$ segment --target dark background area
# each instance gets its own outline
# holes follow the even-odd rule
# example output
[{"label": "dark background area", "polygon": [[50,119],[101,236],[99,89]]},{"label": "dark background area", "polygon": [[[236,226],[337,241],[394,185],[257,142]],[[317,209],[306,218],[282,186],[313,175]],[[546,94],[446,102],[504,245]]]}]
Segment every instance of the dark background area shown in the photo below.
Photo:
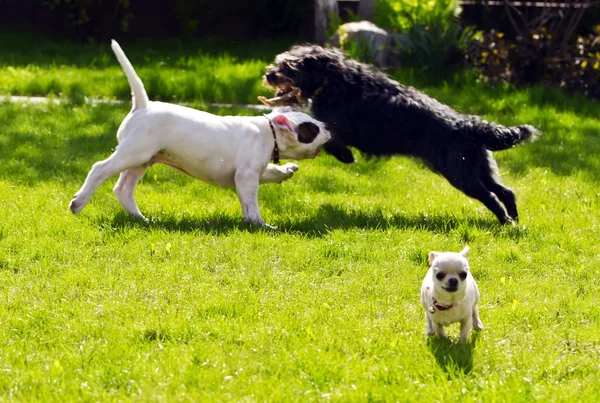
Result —
[{"label": "dark background area", "polygon": [[253,39],[282,36],[310,37],[313,31],[314,1],[278,0],[254,0],[250,1],[230,0],[76,0],[0,0],[0,24],[3,28],[13,30],[34,31],[66,36],[84,41],[91,39],[98,40],[105,40],[117,34],[121,37],[178,37],[182,38],[223,37],[242,37]]},{"label": "dark background area", "polygon": [[[464,0],[462,4],[461,23],[465,26],[471,25],[481,30],[488,31],[492,29],[502,32],[513,38],[518,35],[511,22],[503,2],[495,0]],[[521,15],[521,17],[515,17],[517,24],[522,24],[523,21],[533,21],[549,8],[563,15],[567,15],[583,5],[583,0],[557,0],[555,1],[523,1],[515,8]],[[596,25],[600,24],[600,2],[596,2],[590,1],[580,22],[575,33],[579,34],[591,33]],[[527,5],[520,5],[524,3]]]},{"label": "dark background area", "polygon": [[[214,37],[256,39],[286,37],[304,38],[314,41],[316,0],[107,0],[0,0],[0,27],[14,31],[31,31],[68,37],[84,42],[91,40],[104,41],[114,36],[129,38],[150,37],[175,37],[184,39]],[[465,0],[462,5],[461,24],[472,25],[484,30],[496,29],[511,36],[515,34],[502,3],[497,1]],[[589,8],[580,24],[578,33],[585,33],[600,22],[600,10],[597,6]],[[348,21],[358,14],[358,1],[337,1],[341,21]],[[542,11],[541,3],[531,3],[539,6],[520,6],[519,9],[529,21]],[[555,3],[563,5],[565,10],[580,1],[563,0]]]}]

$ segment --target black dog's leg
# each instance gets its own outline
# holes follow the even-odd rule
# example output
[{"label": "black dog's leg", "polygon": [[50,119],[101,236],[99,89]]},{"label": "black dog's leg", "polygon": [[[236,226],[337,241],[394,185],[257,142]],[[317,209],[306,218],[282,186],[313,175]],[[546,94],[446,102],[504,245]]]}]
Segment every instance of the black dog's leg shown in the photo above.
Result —
[{"label": "black dog's leg", "polygon": [[486,175],[484,172],[481,179],[485,186],[492,192],[497,195],[498,199],[503,203],[506,208],[508,215],[514,220],[512,221],[518,222],[518,212],[517,208],[515,195],[513,191],[500,183],[497,179],[490,175]]},{"label": "black dog's leg", "polygon": [[480,154],[479,162],[480,172],[479,178],[485,188],[494,193],[504,205],[509,216],[516,222],[518,221],[518,213],[515,195],[512,190],[504,186],[500,181],[498,177],[498,167],[496,162],[491,153],[488,151],[485,156]]},{"label": "black dog's leg", "polygon": [[351,150],[345,146],[342,142],[338,141],[334,137],[327,142],[323,146],[324,150],[329,154],[334,156],[340,161],[344,163],[354,163],[354,158]]},{"label": "black dog's leg", "polygon": [[498,197],[494,193],[487,189],[485,187],[478,179],[474,178],[473,180],[465,184],[465,188],[463,190],[465,194],[480,201],[491,211],[496,215],[501,224],[512,223],[513,221],[499,201]]},{"label": "black dog's leg", "polygon": [[[437,169],[453,186],[460,190],[468,196],[476,199],[483,203],[487,208],[495,214],[501,224],[512,223],[513,219],[511,217],[500,203],[498,197],[493,190],[500,190],[503,200],[507,200],[507,207],[510,206],[509,197],[505,197],[507,189],[495,182],[493,178],[493,173],[495,169],[495,162],[484,149],[465,149],[464,147],[450,148],[445,151],[446,163],[443,170]],[[494,184],[490,187],[489,185],[490,181]],[[439,163],[440,159],[435,161]],[[516,211],[516,205],[513,210]]]}]

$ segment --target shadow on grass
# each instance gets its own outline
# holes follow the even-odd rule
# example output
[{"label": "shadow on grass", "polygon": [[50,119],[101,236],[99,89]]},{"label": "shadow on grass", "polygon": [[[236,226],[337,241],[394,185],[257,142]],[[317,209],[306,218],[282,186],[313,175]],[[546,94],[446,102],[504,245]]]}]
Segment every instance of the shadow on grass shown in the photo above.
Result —
[{"label": "shadow on grass", "polygon": [[459,218],[451,214],[444,214],[430,215],[421,213],[401,212],[391,214],[385,214],[379,210],[346,210],[341,206],[329,204],[322,204],[311,216],[287,223],[278,223],[281,229],[290,232],[299,232],[310,237],[320,237],[334,230],[365,229],[369,230],[406,229],[416,229],[441,234],[448,234],[457,231],[467,242],[473,235],[471,231],[475,229],[496,234],[503,234],[513,239],[519,239],[528,236],[527,230],[516,227],[501,226],[493,215],[485,219],[477,217]]},{"label": "shadow on grass", "polygon": [[[3,103],[0,107],[0,118],[6,128],[0,139],[0,149],[9,150],[0,154],[0,177],[10,181],[31,185],[60,178],[70,181],[75,180],[83,182],[93,163],[109,156],[117,144],[116,137],[119,120],[126,116],[127,112],[125,108],[121,111],[111,106],[98,106],[93,113],[79,114],[78,120],[71,117],[76,113],[68,107],[46,106],[42,107],[17,104]],[[98,127],[102,127],[102,133],[96,133]],[[93,134],[85,133],[92,128]]]},{"label": "shadow on grass", "polygon": [[[101,68],[114,66],[114,56],[111,50],[109,41],[98,43],[76,43],[68,39],[27,32],[16,32],[4,30],[0,30],[0,65],[23,66],[34,65],[44,67],[49,67],[59,65],[66,65],[74,67],[82,67]],[[267,62],[271,61],[275,55],[287,49],[292,43],[296,42],[297,38],[281,38],[269,41],[236,40],[216,38],[210,39],[198,39],[182,40],[174,38],[153,38],[151,39],[138,39],[134,41],[120,40],[120,44],[127,50],[127,54],[133,65],[146,65],[157,62],[168,64],[174,64],[181,58],[203,55],[219,56],[223,54],[230,54],[241,60],[250,60],[263,59]]]},{"label": "shadow on grass", "polygon": [[479,337],[479,332],[475,331],[471,333],[471,340],[465,344],[459,344],[447,338],[440,338],[436,336],[430,337],[427,342],[429,350],[434,356],[439,367],[450,376],[460,373],[465,375],[471,372],[473,368],[473,353],[477,340]]},{"label": "shadow on grass", "polygon": [[458,232],[461,237],[466,237],[462,232],[469,231],[473,228],[496,234],[502,234],[512,239],[519,239],[527,236],[528,232],[524,229],[502,226],[491,216],[490,219],[468,218],[464,220],[448,214],[432,216],[421,214],[400,213],[385,217],[380,211],[346,211],[341,207],[328,204],[324,204],[314,212],[312,216],[301,218],[293,218],[289,221],[279,221],[272,223],[276,225],[276,229],[263,228],[245,224],[241,216],[231,216],[221,213],[200,217],[163,215],[159,217],[148,216],[150,223],[128,216],[125,212],[120,212],[112,217],[101,217],[94,223],[103,228],[119,231],[129,228],[140,227],[151,229],[157,229],[169,232],[199,232],[224,235],[237,231],[254,232],[267,232],[275,235],[279,233],[298,233],[311,238],[319,238],[325,236],[333,230],[342,230],[363,229],[367,230],[406,229],[417,229],[434,233],[443,234]]},{"label": "shadow on grass", "polygon": [[241,216],[229,216],[225,214],[217,214],[200,218],[190,216],[176,217],[171,216],[155,217],[149,216],[149,222],[130,216],[122,211],[112,217],[102,216],[95,220],[95,224],[104,229],[120,232],[127,229],[136,228],[157,229],[169,232],[177,232],[190,233],[199,232],[218,235],[226,235],[236,231],[254,232],[262,232],[277,231],[270,229],[246,224]]}]

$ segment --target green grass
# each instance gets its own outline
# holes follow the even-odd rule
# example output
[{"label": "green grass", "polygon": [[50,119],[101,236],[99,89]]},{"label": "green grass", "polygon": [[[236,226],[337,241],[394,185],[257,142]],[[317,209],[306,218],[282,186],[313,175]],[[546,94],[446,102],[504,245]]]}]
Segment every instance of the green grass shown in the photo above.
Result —
[{"label": "green grass", "polygon": [[[149,95],[152,100],[236,103],[256,103],[257,95],[271,95],[261,85],[260,79],[267,64],[272,62],[275,55],[289,47],[290,40],[254,43],[219,40],[207,40],[200,42],[182,42],[177,40],[157,39],[153,40],[138,40],[135,44],[125,41],[120,43],[144,83]],[[35,96],[68,96],[73,93],[90,98],[130,99],[130,91],[123,72],[113,54],[109,43],[83,45],[34,35],[8,33],[0,31],[0,94]]]},{"label": "green grass", "polygon": [[[522,220],[516,228],[498,226],[494,215],[413,160],[401,158],[344,165],[327,156],[300,162],[300,171],[283,185],[263,185],[259,201],[263,218],[280,229],[269,232],[244,226],[235,191],[214,188],[162,166],[151,167],[136,191],[141,211],[153,220],[149,225],[126,217],[111,192],[115,179],[103,185],[78,217],[67,212],[68,202],[95,161],[105,158],[116,144],[115,131],[128,110],[128,105],[46,105],[0,104],[0,340],[1,400],[32,401],[469,401],[598,401],[600,397],[600,300],[598,296],[600,218],[600,105],[542,88],[489,90],[458,77],[445,84],[424,86],[427,92],[458,109],[506,124],[530,122],[545,132],[539,141],[495,154],[505,183],[516,190]],[[457,345],[458,327],[449,329],[453,342],[427,339],[419,292],[429,250],[458,251],[467,243],[471,248],[471,266],[482,295],[480,311],[485,328],[466,346]],[[107,54],[106,66],[98,69],[99,76],[120,73]],[[109,96],[109,82],[95,84]],[[256,114],[252,111],[235,110],[236,114]]]}]

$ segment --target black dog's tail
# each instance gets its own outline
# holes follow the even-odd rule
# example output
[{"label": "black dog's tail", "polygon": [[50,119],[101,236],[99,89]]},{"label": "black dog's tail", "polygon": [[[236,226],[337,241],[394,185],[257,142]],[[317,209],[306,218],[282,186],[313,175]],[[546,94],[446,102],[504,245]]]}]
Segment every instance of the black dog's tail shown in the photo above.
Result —
[{"label": "black dog's tail", "polygon": [[497,151],[507,149],[526,141],[533,141],[541,134],[537,129],[530,125],[523,125],[508,127],[491,123],[486,121],[473,121],[464,122],[460,127],[460,131],[466,135],[470,140],[483,145],[490,151]]}]

